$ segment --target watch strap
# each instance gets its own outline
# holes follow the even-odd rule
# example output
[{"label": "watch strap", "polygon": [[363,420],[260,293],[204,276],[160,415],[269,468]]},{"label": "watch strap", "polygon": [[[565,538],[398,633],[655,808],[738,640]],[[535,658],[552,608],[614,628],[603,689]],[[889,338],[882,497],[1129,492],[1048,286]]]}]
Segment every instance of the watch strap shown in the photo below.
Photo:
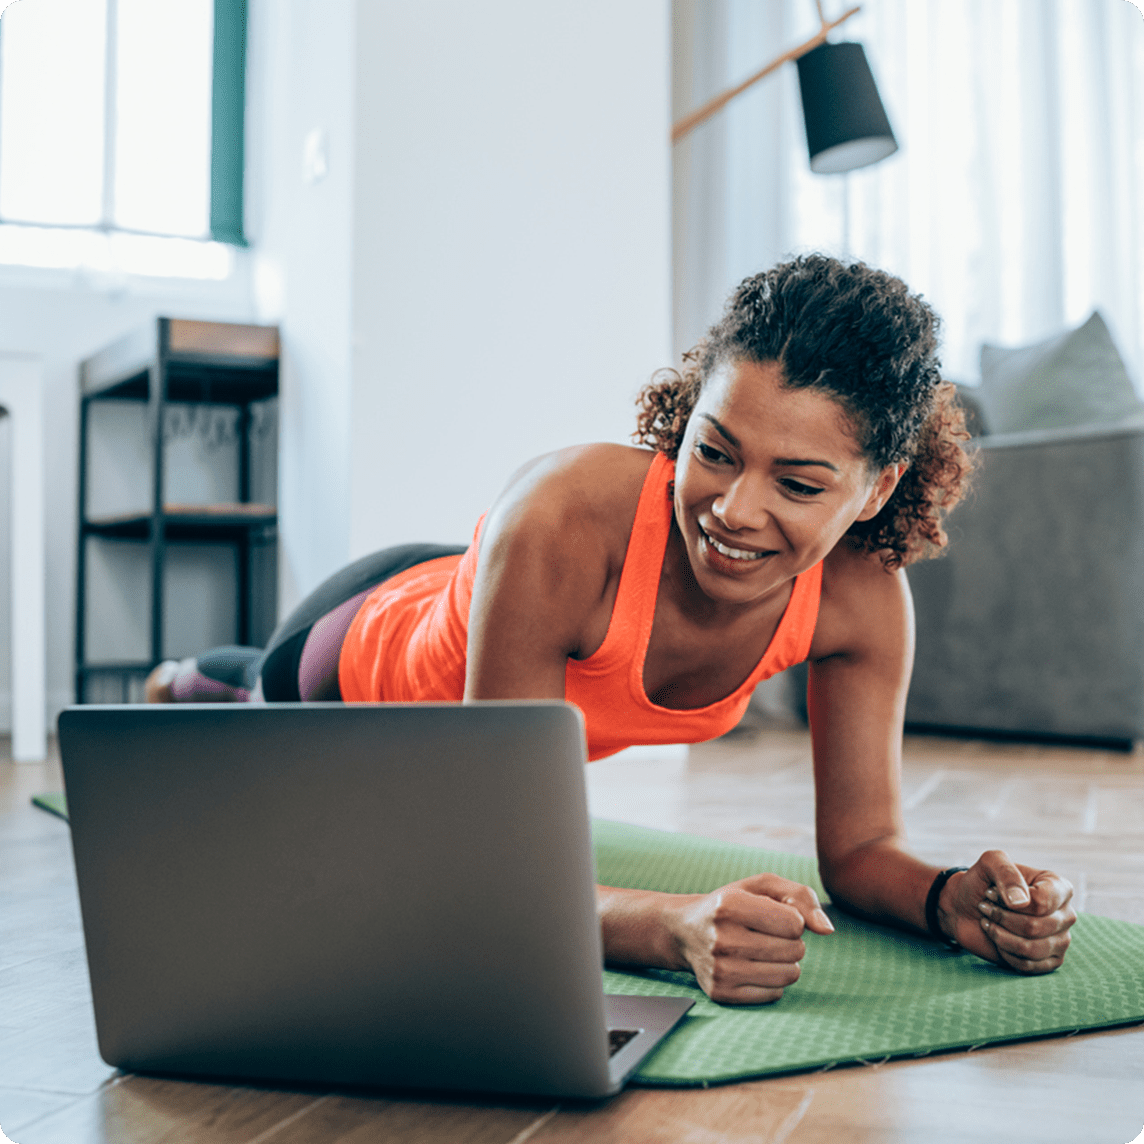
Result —
[{"label": "watch strap", "polygon": [[933,937],[951,949],[958,949],[962,948],[959,942],[946,936],[939,923],[938,916],[938,905],[941,893],[948,880],[956,873],[967,871],[969,867],[961,866],[954,866],[941,871],[934,879],[928,892],[925,904],[925,917],[927,929]]}]

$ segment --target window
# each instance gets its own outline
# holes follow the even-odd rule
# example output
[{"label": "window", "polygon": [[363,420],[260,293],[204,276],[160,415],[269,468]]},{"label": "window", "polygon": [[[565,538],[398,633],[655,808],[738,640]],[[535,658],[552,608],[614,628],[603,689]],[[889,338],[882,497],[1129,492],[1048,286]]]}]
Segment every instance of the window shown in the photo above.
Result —
[{"label": "window", "polygon": [[[35,262],[57,265],[71,248],[82,265],[104,253],[114,263],[146,273],[146,251],[188,254],[189,243],[155,243],[155,238],[194,240],[193,246],[209,248],[209,240],[245,246],[242,230],[242,122],[245,50],[245,0],[19,0],[5,9],[0,25],[0,261]],[[203,267],[229,262],[229,252],[201,249]]]}]

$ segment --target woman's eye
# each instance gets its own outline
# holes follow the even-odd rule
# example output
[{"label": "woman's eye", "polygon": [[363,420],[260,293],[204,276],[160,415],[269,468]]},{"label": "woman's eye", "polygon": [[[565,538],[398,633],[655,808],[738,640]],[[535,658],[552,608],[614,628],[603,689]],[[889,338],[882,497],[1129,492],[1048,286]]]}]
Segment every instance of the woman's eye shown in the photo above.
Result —
[{"label": "woman's eye", "polygon": [[696,441],[696,450],[703,459],[712,462],[717,462],[726,459],[726,455],[721,451],[701,441]]},{"label": "woman's eye", "polygon": [[792,478],[784,478],[782,484],[789,490],[799,496],[813,496],[821,493],[825,490],[818,486],[811,486]]}]

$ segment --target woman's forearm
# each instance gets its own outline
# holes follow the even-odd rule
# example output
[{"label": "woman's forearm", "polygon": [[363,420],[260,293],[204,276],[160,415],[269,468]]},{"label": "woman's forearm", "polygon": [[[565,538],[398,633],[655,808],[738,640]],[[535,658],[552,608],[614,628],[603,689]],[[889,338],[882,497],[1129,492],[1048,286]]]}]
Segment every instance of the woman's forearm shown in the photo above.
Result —
[{"label": "woman's forearm", "polygon": [[667,922],[667,916],[671,908],[679,905],[682,896],[657,892],[597,886],[597,900],[605,957],[610,963],[649,966],[670,969],[687,968],[687,963]]},{"label": "woman's forearm", "polygon": [[894,924],[928,934],[924,902],[938,870],[908,852],[897,838],[888,838],[869,843],[841,857],[832,859],[820,855],[820,872],[832,901],[841,908],[878,922]]}]

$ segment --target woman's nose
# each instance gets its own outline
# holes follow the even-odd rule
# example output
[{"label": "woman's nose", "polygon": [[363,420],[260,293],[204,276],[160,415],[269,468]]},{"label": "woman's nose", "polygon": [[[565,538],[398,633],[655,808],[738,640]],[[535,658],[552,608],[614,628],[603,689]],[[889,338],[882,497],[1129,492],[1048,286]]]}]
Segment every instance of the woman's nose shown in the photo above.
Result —
[{"label": "woman's nose", "polygon": [[767,513],[761,490],[749,487],[749,483],[741,477],[734,481],[726,491],[715,499],[711,509],[712,513],[728,531],[736,531],[761,528],[766,523]]}]

